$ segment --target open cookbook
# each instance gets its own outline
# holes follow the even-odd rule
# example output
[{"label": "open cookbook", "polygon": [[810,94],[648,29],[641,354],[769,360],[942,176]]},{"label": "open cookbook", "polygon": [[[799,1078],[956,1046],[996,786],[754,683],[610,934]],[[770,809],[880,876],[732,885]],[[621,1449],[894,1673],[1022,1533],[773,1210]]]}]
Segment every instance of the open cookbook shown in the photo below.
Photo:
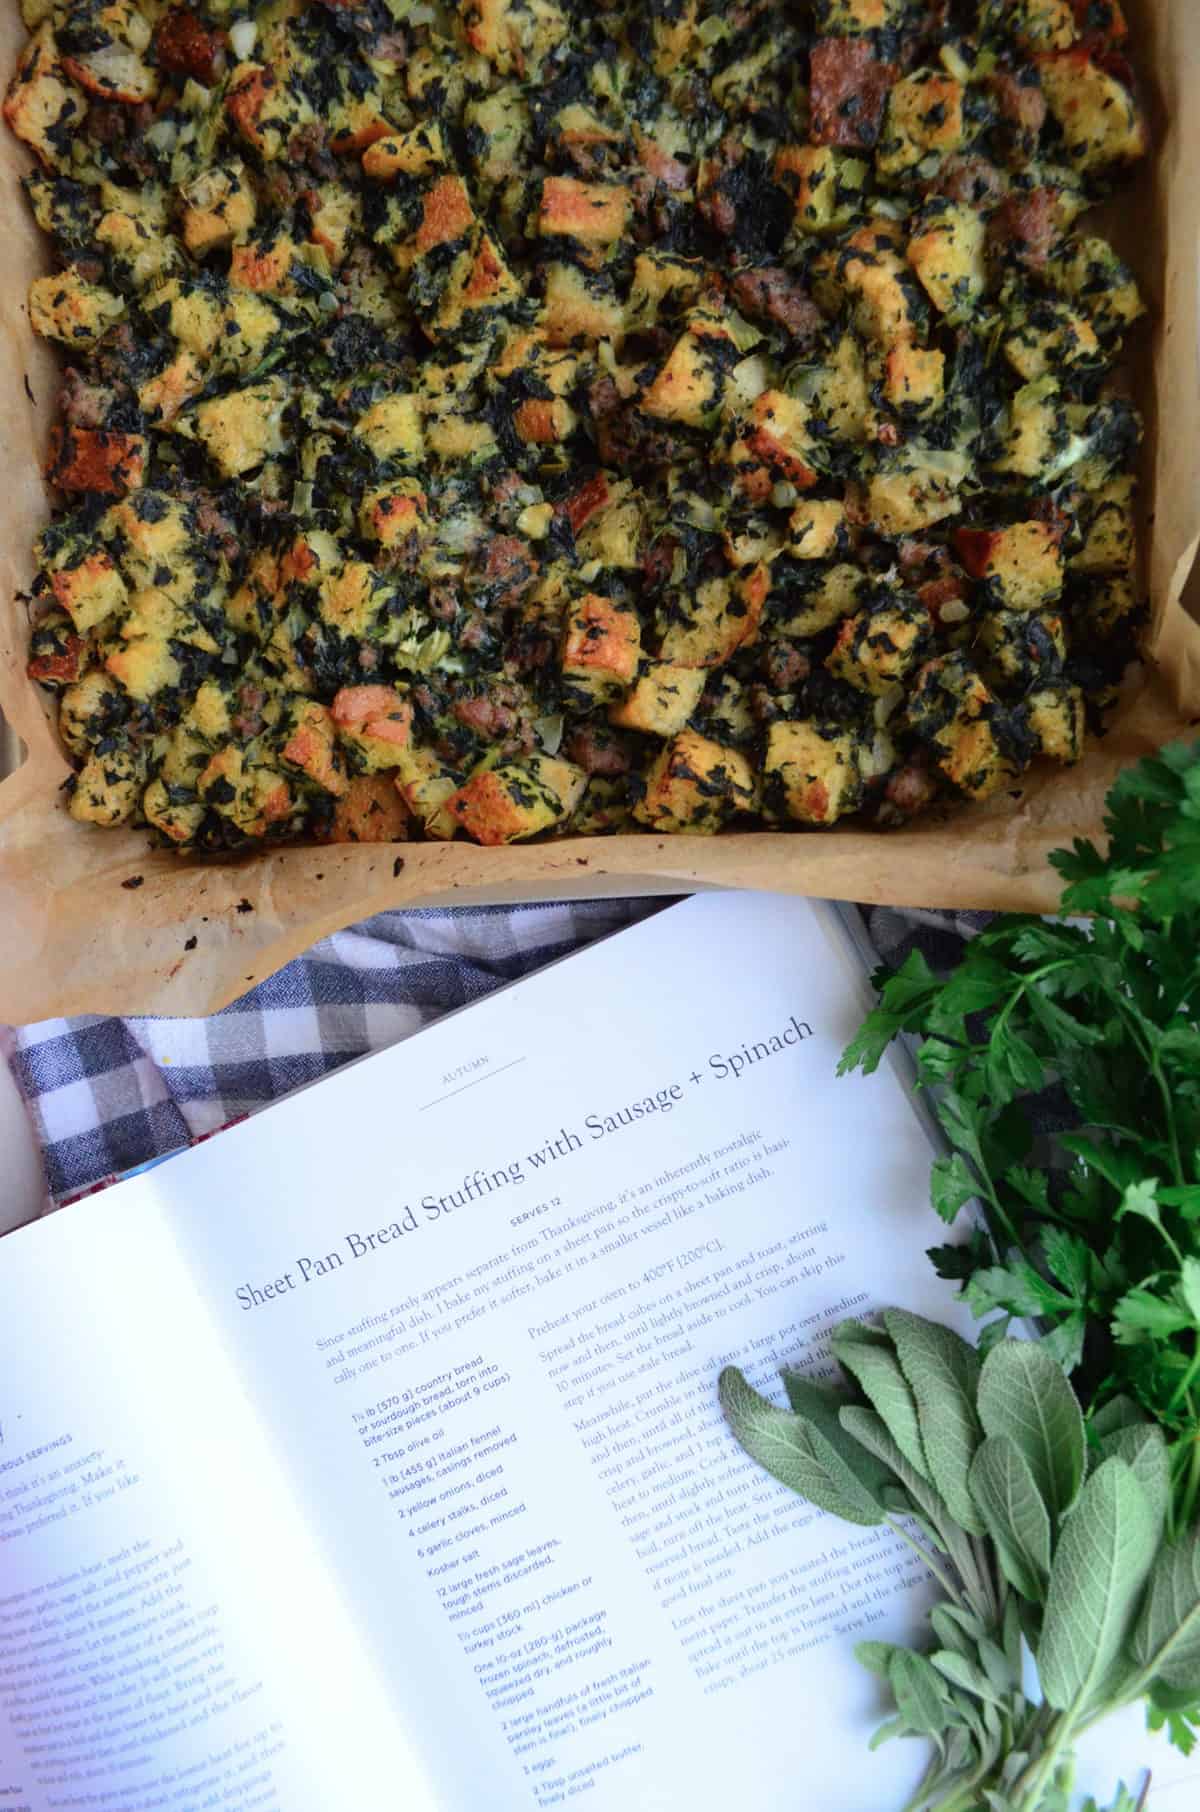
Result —
[{"label": "open cookbook", "polygon": [[[887,1529],[848,1529],[790,1495],[744,1457],[718,1415],[717,1371],[733,1362],[768,1389],[781,1362],[829,1375],[828,1331],[839,1318],[894,1304],[971,1327],[924,1254],[945,1232],[927,1205],[931,1139],[898,1067],[838,1081],[835,1061],[864,1009],[864,973],[833,910],[782,897],[705,895],[668,910],[326,1080],[170,1163],[0,1241],[0,1805],[5,1812],[458,1809],[511,1812],[583,1802],[598,1812],[814,1806],[825,1812],[888,1812],[901,1806],[926,1761],[919,1745],[865,1746],[882,1709],[878,1685],[852,1655],[857,1638],[911,1640],[928,1598],[920,1563]],[[1137,1718],[1108,1732],[1096,1788],[1135,1778],[1152,1750]],[[1183,1762],[1164,1748],[1153,1805],[1184,1806]]]}]

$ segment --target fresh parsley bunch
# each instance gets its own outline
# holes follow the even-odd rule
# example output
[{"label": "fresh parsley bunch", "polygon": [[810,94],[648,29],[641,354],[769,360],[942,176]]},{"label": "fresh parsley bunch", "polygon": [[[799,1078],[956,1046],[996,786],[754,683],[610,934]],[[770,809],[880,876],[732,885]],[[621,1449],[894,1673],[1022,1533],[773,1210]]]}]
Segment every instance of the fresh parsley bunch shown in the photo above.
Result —
[{"label": "fresh parsley bunch", "polygon": [[[1097,1417],[1131,1397],[1162,1429],[1170,1449],[1170,1529],[1190,1530],[1200,1504],[1200,747],[1172,746],[1121,774],[1107,799],[1107,852],[1085,841],[1050,858],[1065,881],[1062,913],[1091,916],[1086,927],[1004,914],[968,945],[959,967],[943,982],[915,952],[896,973],[879,972],[880,1001],[845,1054],[841,1068],[873,1070],[898,1032],[921,1035],[917,1064],[952,1150],[933,1167],[933,1205],[948,1223],[977,1198],[987,1223],[966,1241],[931,1253],[941,1275],[960,1282],[976,1315],[1000,1314],[982,1330],[982,1351],[1005,1333],[1013,1317],[1037,1317],[1047,1351],[1074,1375],[1083,1401]],[[1047,1089],[1061,1126],[1035,1143],[1034,1108],[1044,1115]]]},{"label": "fresh parsley bunch", "polygon": [[[732,1367],[720,1375],[722,1406],[740,1444],[772,1475],[817,1507],[859,1526],[888,1524],[920,1554],[945,1595],[930,1614],[932,1644],[926,1651],[868,1641],[857,1645],[858,1658],[886,1682],[897,1710],[872,1741],[908,1734],[933,1743],[931,1766],[904,1812],[1065,1812],[1071,1791],[1073,1742],[1109,1712],[1144,1695],[1164,1718],[1200,1697],[1200,1531],[1170,1544],[1163,1539],[1171,1484],[1167,1447],[1160,1429],[1128,1407],[1094,1417],[1089,1431],[1067,1377],[1043,1345],[1017,1339],[995,1342],[985,1360],[952,1330],[907,1312],[891,1310],[879,1328],[854,1320],[841,1323],[831,1344],[855,1391],[837,1394],[785,1371],[788,1410],[769,1403]],[[1026,1653],[1036,1662],[1040,1699],[1025,1693]],[[1113,1812],[1131,1805],[1124,1789]]]}]

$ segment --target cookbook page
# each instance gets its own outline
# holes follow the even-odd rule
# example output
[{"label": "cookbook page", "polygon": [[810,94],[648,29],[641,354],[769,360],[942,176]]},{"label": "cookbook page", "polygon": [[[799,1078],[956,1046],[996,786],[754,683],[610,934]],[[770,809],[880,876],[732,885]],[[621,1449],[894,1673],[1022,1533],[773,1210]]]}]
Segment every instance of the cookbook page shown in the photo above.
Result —
[{"label": "cookbook page", "polygon": [[118,1189],[0,1241],[0,1805],[8,1812],[200,1812],[203,1807],[229,1812],[328,1812],[335,1806],[376,1806],[380,1779],[389,1778],[415,1812],[433,1802],[353,1629],[169,1231],[144,1192]]},{"label": "cookbook page", "polygon": [[825,1376],[827,1331],[841,1317],[895,1302],[945,1317],[952,1307],[924,1252],[946,1233],[927,1207],[930,1143],[895,1072],[837,1081],[836,1057],[861,1016],[863,981],[825,910],[797,900],[745,895],[697,897],[337,1076],[138,1182],[163,1198],[200,1286],[284,1451],[323,1547],[446,1807],[544,1808],[585,1798],[599,1812],[715,1805],[734,1793],[745,1812],[793,1804],[797,1777],[826,1812],[871,1812],[903,1801],[923,1762],[915,1744],[865,1751],[882,1704],[850,1652],[857,1637],[902,1638],[915,1632],[926,1593],[920,1563],[891,1533],[846,1527],[815,1513],[744,1460],[717,1415],[716,1374],[730,1360],[766,1384],[781,1360]]}]

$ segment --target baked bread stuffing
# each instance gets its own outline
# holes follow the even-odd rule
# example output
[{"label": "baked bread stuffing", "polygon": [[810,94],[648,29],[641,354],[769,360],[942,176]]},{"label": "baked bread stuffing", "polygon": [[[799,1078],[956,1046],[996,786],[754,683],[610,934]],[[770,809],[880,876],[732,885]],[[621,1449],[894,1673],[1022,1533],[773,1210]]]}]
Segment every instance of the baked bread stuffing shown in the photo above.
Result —
[{"label": "baked bread stuffing", "polygon": [[144,825],[176,847],[220,852],[265,839],[471,839],[487,846],[551,834],[902,823],[936,803],[1012,791],[1033,761],[1075,762],[1135,651],[1142,608],[1134,525],[1139,420],[1116,375],[1127,335],[1144,311],[1134,276],[1084,216],[1148,149],[1118,0],[459,0],[213,0],[204,8],[136,0],[22,0],[29,33],[3,114],[37,159],[24,188],[58,264],[28,295],[31,325],[64,349],[63,395],[45,472],[58,506],[38,545],[29,674],[57,694],[62,737],[76,764],[68,810],[95,826]]}]

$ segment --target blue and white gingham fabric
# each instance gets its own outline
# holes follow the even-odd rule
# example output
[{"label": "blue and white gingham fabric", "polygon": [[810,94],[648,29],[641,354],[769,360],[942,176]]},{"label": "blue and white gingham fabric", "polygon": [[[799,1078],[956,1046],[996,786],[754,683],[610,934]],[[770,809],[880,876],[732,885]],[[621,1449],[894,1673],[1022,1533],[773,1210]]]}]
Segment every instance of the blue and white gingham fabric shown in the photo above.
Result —
[{"label": "blue and white gingham fabric", "polygon": [[[34,1120],[44,1159],[50,1205],[56,1205],[131,1169],[155,1161],[357,1058],[390,1045],[443,1015],[670,904],[662,898],[385,913],[325,940],[218,1014],[202,1019],[80,1017],[11,1028],[0,1040]],[[882,960],[898,961],[917,943],[938,967],[949,967],[980,916],[876,910],[866,913],[868,933]]]}]

